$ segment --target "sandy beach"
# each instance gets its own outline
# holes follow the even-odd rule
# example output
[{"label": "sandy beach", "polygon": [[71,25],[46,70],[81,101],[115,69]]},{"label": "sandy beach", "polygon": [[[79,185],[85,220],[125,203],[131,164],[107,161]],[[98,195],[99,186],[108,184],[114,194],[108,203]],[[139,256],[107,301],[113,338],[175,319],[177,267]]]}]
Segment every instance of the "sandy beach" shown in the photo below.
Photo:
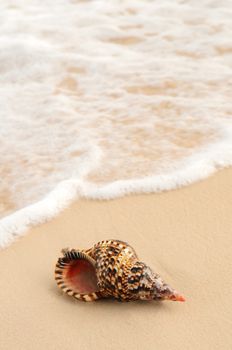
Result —
[{"label": "sandy beach", "polygon": [[[1,282],[0,295],[0,350],[224,350],[232,349],[232,136],[231,110],[232,52],[231,48],[232,10],[230,1],[203,0],[197,3],[193,1],[111,1],[35,0],[31,1],[8,1],[0,3],[1,28],[0,73],[0,249]],[[55,266],[63,248],[89,249],[98,242],[107,239],[115,239],[127,242],[134,248],[141,261],[145,263],[179,294],[179,302],[163,301],[119,303],[115,300],[103,300],[85,303],[63,294],[56,284],[54,276]],[[91,278],[88,263],[78,260],[79,265],[64,273],[65,278],[80,283],[75,292],[96,291],[96,276]],[[150,269],[129,267],[125,270],[135,274],[143,271],[138,290],[139,296],[144,298]],[[114,284],[138,287],[133,276],[119,278],[119,268],[111,281],[110,291],[117,289]],[[116,257],[117,263],[128,262],[127,257]],[[66,280],[63,286],[71,294],[70,288]],[[61,278],[62,272],[57,270],[57,280]],[[57,269],[66,267],[62,260]],[[73,253],[74,258],[84,257]],[[157,279],[158,290],[162,283]]]},{"label": "sandy beach", "polygon": [[[220,172],[206,180],[182,189],[159,194],[130,196],[110,201],[98,201],[80,200],[67,209],[52,221],[33,229],[25,236],[0,253],[1,277],[0,300],[0,348],[5,350],[58,349],[157,349],[174,350],[219,349],[228,350],[232,348],[232,295],[231,291],[232,269],[231,259],[232,229],[231,207],[232,203],[232,168]],[[185,295],[186,303],[168,302],[144,302],[122,303],[107,300],[90,303],[79,302],[61,294],[54,281],[54,265],[62,247],[88,248],[98,241],[107,238],[115,238],[127,241],[135,248],[141,260],[146,262],[170,284]]]}]

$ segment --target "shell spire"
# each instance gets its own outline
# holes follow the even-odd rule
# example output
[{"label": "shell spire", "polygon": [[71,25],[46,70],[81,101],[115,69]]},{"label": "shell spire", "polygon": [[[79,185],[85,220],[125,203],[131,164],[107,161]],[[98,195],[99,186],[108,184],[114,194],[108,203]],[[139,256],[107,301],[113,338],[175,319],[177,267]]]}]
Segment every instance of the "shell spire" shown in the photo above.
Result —
[{"label": "shell spire", "polygon": [[114,298],[120,301],[145,300],[162,300],[185,301],[184,297],[164,282],[160,276],[152,271],[146,264],[138,260],[137,255],[132,247],[123,241],[115,240],[106,240],[95,244],[94,247],[87,250],[63,249],[62,252],[63,256],[58,259],[55,270],[55,279],[58,286],[65,293],[77,299],[84,301],[93,301],[102,298]]}]

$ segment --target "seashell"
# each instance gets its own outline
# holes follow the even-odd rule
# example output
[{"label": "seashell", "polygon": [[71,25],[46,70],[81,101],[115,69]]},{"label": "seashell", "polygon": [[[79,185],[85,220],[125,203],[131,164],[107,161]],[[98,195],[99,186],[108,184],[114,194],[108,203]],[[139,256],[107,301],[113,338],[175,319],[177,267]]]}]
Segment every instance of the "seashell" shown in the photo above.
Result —
[{"label": "seashell", "polygon": [[185,301],[184,297],[164,282],[159,275],[155,273],[144,263],[138,260],[137,255],[132,247],[126,243],[118,240],[106,240],[95,244],[94,247],[87,250],[65,249],[62,250],[63,256],[58,259],[55,271],[55,279],[58,286],[65,293],[77,299],[84,301],[91,301],[103,298],[114,298],[120,301],[145,300],[162,300]]}]

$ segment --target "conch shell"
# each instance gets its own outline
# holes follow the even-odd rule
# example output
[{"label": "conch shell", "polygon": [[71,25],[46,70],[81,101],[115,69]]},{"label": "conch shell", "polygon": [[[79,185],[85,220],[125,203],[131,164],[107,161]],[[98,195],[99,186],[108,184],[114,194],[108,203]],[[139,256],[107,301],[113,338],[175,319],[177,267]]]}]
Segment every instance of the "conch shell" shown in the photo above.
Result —
[{"label": "conch shell", "polygon": [[77,299],[84,301],[93,301],[102,298],[114,298],[120,301],[147,300],[162,300],[185,301],[184,297],[168,285],[144,263],[139,261],[134,249],[126,243],[118,240],[106,240],[95,244],[93,248],[87,250],[65,249],[62,250],[63,256],[57,261],[55,272],[55,279],[58,286],[65,293]]}]

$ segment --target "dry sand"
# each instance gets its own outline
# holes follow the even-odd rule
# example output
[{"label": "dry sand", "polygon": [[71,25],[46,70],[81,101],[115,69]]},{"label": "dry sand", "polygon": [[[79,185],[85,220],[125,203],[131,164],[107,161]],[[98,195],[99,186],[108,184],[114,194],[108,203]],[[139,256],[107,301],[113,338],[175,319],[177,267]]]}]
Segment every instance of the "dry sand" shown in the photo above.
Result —
[{"label": "dry sand", "polygon": [[[32,230],[28,235],[0,253],[1,275],[0,304],[0,350],[14,349],[18,350],[55,349],[122,349],[209,350],[217,349],[232,350],[232,262],[231,258],[232,234],[232,169],[219,172],[207,180],[179,190],[158,194],[132,196],[111,201],[78,201],[52,221]],[[91,303],[78,302],[61,294],[54,283],[53,272],[56,259],[62,247],[86,248],[105,238],[115,238],[128,241],[137,251],[142,260],[148,263],[174,287],[184,294],[188,300],[184,303],[170,302],[146,302],[120,303],[112,301],[102,301]]]}]

